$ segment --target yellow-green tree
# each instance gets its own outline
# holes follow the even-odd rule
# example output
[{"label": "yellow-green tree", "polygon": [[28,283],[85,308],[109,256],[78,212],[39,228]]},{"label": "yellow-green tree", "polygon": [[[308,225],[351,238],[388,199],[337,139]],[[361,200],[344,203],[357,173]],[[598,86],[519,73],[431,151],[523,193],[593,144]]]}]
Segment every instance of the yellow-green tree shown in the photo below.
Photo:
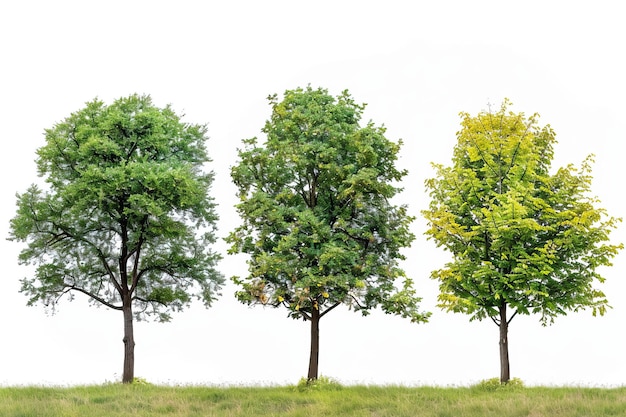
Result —
[{"label": "yellow-green tree", "polygon": [[605,210],[596,207],[598,200],[590,195],[592,156],[586,158],[579,169],[570,164],[551,173],[555,133],[549,126],[539,127],[536,114],[529,117],[508,110],[510,102],[505,100],[498,112],[486,111],[474,117],[461,112],[461,129],[458,133],[451,166],[435,165],[436,177],[425,182],[431,197],[430,207],[422,213],[428,221],[427,236],[452,254],[452,260],[431,275],[440,282],[439,304],[444,310],[469,314],[471,320],[489,318],[500,328],[500,343],[501,383],[507,383],[510,378],[508,347],[508,326],[517,314],[539,313],[541,324],[552,323],[556,316],[590,307],[594,315],[604,313],[608,305],[606,296],[593,285],[605,281],[598,271],[598,267],[611,265],[611,260],[623,246],[609,244],[609,233],[620,219],[608,216]]}]

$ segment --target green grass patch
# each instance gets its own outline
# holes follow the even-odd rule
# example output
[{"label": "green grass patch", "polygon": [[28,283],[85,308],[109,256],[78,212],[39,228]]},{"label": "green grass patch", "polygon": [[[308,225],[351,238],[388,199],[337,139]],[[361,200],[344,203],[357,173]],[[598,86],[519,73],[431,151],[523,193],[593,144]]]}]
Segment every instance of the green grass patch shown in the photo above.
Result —
[{"label": "green grass patch", "polygon": [[342,386],[328,379],[316,385],[301,384],[283,387],[171,387],[146,384],[89,386],[60,388],[36,387],[0,388],[0,415],[10,417],[113,417],[117,416],[136,417],[169,416],[173,417],[202,416],[296,416],[309,417],[324,416],[413,417],[418,416],[463,417],[536,417],[540,416],[561,417],[626,416],[626,388],[605,389],[597,388],[558,388],[511,386],[496,388],[478,385],[468,388],[457,388],[378,386]]}]

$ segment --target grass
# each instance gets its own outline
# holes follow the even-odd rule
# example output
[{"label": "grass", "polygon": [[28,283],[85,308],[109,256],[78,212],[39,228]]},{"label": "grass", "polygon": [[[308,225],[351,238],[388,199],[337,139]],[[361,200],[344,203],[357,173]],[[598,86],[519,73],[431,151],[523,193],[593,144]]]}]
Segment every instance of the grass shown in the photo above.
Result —
[{"label": "grass", "polygon": [[123,385],[119,384],[63,388],[41,387],[22,387],[0,388],[0,415],[8,417],[106,417],[124,416],[131,417],[166,416],[176,417],[189,416],[300,416],[304,417],[329,416],[392,416],[483,417],[488,416],[527,417],[626,416],[626,387],[613,389],[587,388],[505,387],[494,389],[489,384],[466,388],[349,386],[345,387],[333,383],[319,385],[308,388],[303,385],[280,387],[173,387],[144,384]]}]

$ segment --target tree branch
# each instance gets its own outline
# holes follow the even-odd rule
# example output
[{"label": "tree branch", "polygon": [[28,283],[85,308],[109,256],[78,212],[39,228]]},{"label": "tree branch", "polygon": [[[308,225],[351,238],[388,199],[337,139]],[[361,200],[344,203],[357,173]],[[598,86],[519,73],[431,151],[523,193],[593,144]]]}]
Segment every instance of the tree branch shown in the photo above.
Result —
[{"label": "tree branch", "polygon": [[352,294],[348,294],[354,301],[359,308],[360,309],[365,309],[365,307],[364,306],[360,304],[359,300],[353,295]]},{"label": "tree branch", "polygon": [[139,273],[139,264],[141,249],[144,242],[145,234],[145,229],[147,226],[148,220],[148,216],[144,216],[142,220],[139,239],[135,247],[131,253],[133,253],[135,257],[134,259],[132,275],[133,279],[130,291],[131,295],[135,290],[138,284],[140,276]]},{"label": "tree branch", "polygon": [[335,304],[330,307],[320,314],[320,318],[321,318],[329,312],[331,311],[341,304],[341,302],[336,302]]},{"label": "tree branch", "polygon": [[77,287],[73,285],[70,285],[66,288],[80,292],[88,296],[102,304],[106,306],[115,310],[122,310],[122,306],[115,306],[115,305],[92,293],[79,287]]},{"label": "tree branch", "polygon": [[100,260],[106,271],[111,281],[114,286],[118,291],[121,296],[122,294],[122,289],[120,285],[117,281],[114,274],[106,260],[106,258],[100,248],[85,238],[76,236],[68,231],[64,226],[52,222],[52,226],[62,231],[67,237],[83,243],[95,250],[97,256]]},{"label": "tree branch", "polygon": [[311,319],[311,315],[308,314],[304,311],[299,310],[299,313],[303,316],[305,321],[308,320],[310,321]]},{"label": "tree branch", "polygon": [[167,307],[167,304],[161,301],[154,299],[148,299],[141,297],[137,296],[133,296],[132,298],[133,300],[137,300],[141,302],[147,303],[154,303]]}]

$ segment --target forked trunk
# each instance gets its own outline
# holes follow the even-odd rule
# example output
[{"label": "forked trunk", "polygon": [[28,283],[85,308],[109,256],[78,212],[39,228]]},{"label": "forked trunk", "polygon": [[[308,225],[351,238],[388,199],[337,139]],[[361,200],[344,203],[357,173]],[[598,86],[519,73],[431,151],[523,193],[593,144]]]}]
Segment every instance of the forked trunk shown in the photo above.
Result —
[{"label": "forked trunk", "polygon": [[507,318],[506,303],[503,303],[499,308],[500,317],[499,328],[500,342],[499,340],[500,356],[500,369],[501,367],[500,381],[503,385],[509,382],[510,378],[509,351],[508,353],[508,325]]},{"label": "forked trunk", "polygon": [[124,336],[123,340],[124,344],[124,358],[122,382],[125,383],[132,383],[134,378],[134,349],[135,345],[133,328],[132,305],[130,300],[124,300],[123,306],[124,328]]},{"label": "forked trunk", "polygon": [[313,308],[312,311],[310,320],[311,324],[310,356],[309,366],[307,379],[310,381],[318,380],[319,345],[319,329],[320,313],[317,308]]}]

